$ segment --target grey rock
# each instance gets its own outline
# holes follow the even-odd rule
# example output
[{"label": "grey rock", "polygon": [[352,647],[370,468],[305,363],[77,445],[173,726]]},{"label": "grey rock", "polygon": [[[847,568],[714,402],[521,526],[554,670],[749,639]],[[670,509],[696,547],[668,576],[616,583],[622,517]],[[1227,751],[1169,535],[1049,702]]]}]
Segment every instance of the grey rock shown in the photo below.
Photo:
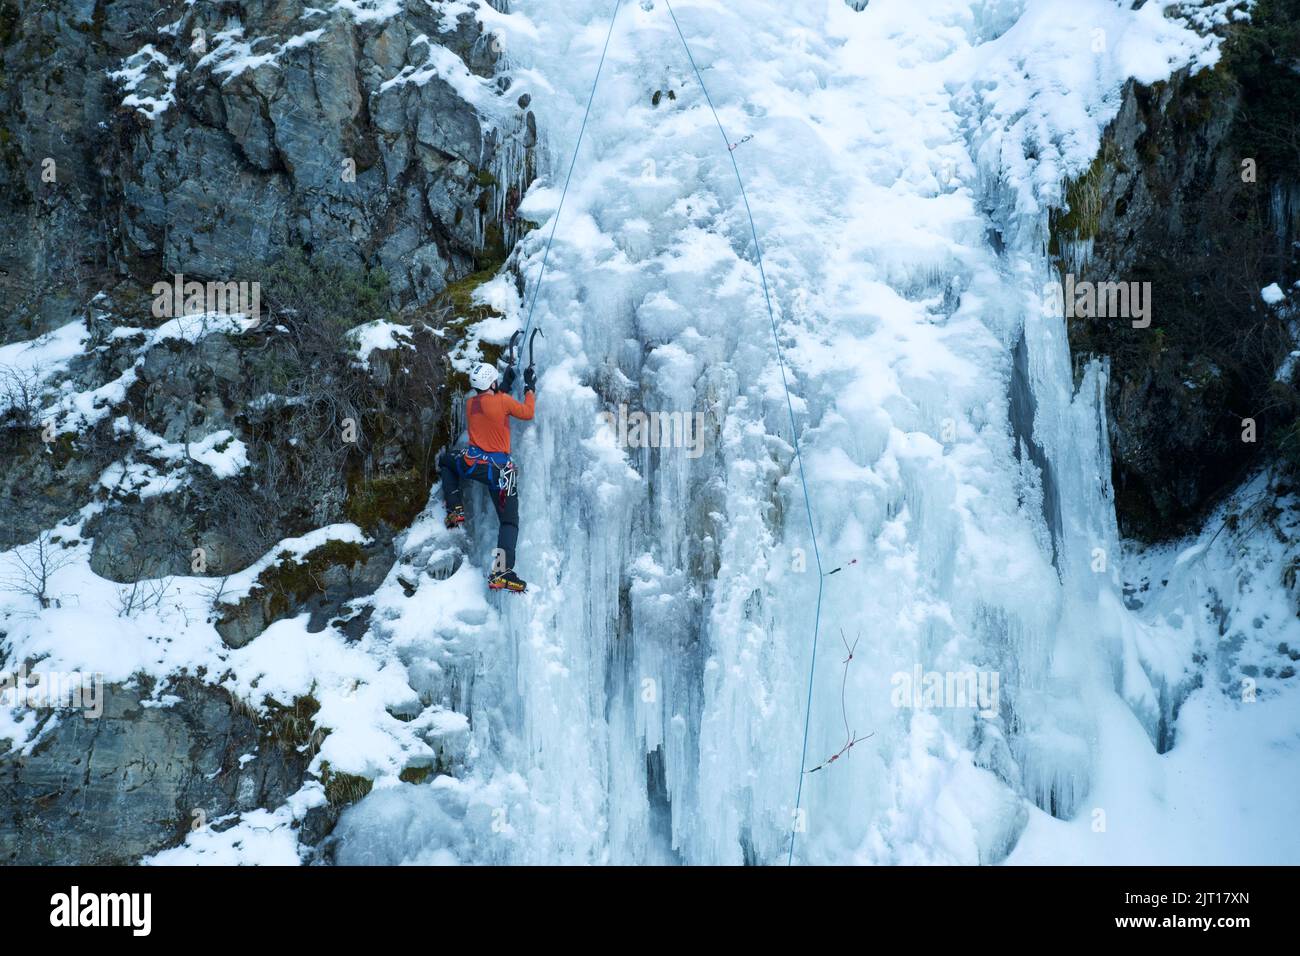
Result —
[{"label": "grey rock", "polygon": [[[28,757],[14,752],[0,758],[0,861],[13,865],[125,865],[181,842],[194,824],[259,807],[276,807],[301,787],[310,757],[295,747],[282,745],[264,733],[247,709],[237,706],[225,690],[193,680],[182,680],[166,690],[181,700],[168,707],[146,707],[140,690],[122,685],[105,685],[102,716],[95,718],[78,711],[66,711]],[[241,768],[240,756],[254,754]]]},{"label": "grey rock", "polygon": [[471,165],[477,165],[481,156],[482,130],[474,116],[456,108],[459,98],[449,85],[440,79],[432,78],[412,95],[409,88],[401,88],[400,95],[405,98],[407,115],[414,113],[416,138],[419,142],[451,157],[458,158]]},{"label": "grey rock", "polygon": [[[112,277],[127,274],[147,284],[176,271],[200,278],[232,279],[297,247],[345,266],[392,264],[392,236],[414,232],[396,245],[407,252],[432,246],[412,268],[391,268],[393,305],[418,305],[476,267],[482,250],[472,224],[479,208],[500,208],[478,181],[478,170],[491,164],[497,141],[490,122],[437,76],[420,84],[388,81],[425,66],[430,50],[417,36],[433,37],[461,56],[472,73],[491,78],[497,57],[471,16],[462,16],[448,33],[441,13],[418,3],[387,21],[357,23],[342,10],[303,19],[303,0],[236,0],[218,7],[166,0],[160,5],[129,0],[100,7],[85,0],[60,0],[42,5],[20,0],[22,30],[2,51],[6,75],[19,78],[0,94],[8,119],[0,175],[0,215],[16,226],[0,243],[0,334],[21,339],[45,330]],[[154,121],[121,104],[123,90],[108,76],[147,42],[179,69],[171,106]],[[258,53],[281,49],[276,61],[230,75],[212,55],[216,35],[237,19]],[[163,95],[169,82],[160,69],[148,72],[137,93]],[[47,156],[58,162],[59,183],[40,182],[40,161]],[[23,67],[38,59],[60,80],[47,82]],[[204,54],[189,49],[197,30],[205,30],[209,46]],[[140,24],[180,24],[173,35],[142,30]],[[437,200],[411,204],[410,189]],[[318,29],[311,41],[293,40]]]},{"label": "grey rock", "polygon": [[104,469],[120,454],[121,449],[108,428],[77,436],[67,436],[47,445],[42,439],[39,428],[0,428],[0,458],[5,464],[0,470],[0,551],[34,540],[38,534],[75,515],[93,496],[95,486]]},{"label": "grey rock", "polygon": [[395,560],[395,553],[390,543],[369,547],[360,561],[312,568],[309,587],[300,590],[292,571],[286,573],[279,567],[272,569],[264,586],[256,587],[251,595],[235,605],[222,605],[224,613],[215,626],[228,646],[235,648],[244,646],[258,636],[274,621],[309,613],[308,630],[314,632],[322,630],[337,617],[351,617],[344,612],[344,605],[355,598],[371,594],[385,579]]},{"label": "grey rock", "polygon": [[243,157],[252,167],[263,172],[271,172],[281,165],[273,140],[274,127],[269,116],[265,112],[265,105],[259,98],[252,96],[242,96],[232,93],[225,101],[226,129],[234,139]]},{"label": "grey rock", "polygon": [[[1129,317],[1073,318],[1067,324],[1077,372],[1088,357],[1105,356],[1110,368],[1106,397],[1116,506],[1121,533],[1144,540],[1158,540],[1188,532],[1227,490],[1236,487],[1266,445],[1269,428],[1289,425],[1273,390],[1273,373],[1289,346],[1280,326],[1259,303],[1258,289],[1296,268],[1289,254],[1278,255],[1274,238],[1257,224],[1267,219],[1268,186],[1242,183],[1235,127],[1243,105],[1230,80],[1209,71],[1190,77],[1185,71],[1151,88],[1130,82],[1094,167],[1095,215],[1082,216],[1092,249],[1082,264],[1065,255],[1060,268],[1082,281],[1148,284],[1149,327],[1135,329]],[[1252,444],[1241,441],[1243,416],[1257,415],[1262,439]]]}]

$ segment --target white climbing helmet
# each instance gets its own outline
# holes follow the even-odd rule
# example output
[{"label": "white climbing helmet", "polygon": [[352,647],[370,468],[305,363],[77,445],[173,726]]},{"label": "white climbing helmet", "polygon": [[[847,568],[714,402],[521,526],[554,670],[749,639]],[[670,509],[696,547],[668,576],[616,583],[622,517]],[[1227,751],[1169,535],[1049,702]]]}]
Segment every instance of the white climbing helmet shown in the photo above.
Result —
[{"label": "white climbing helmet", "polygon": [[469,378],[471,386],[477,390],[488,390],[498,380],[498,373],[494,365],[486,363],[480,363],[472,369]]}]

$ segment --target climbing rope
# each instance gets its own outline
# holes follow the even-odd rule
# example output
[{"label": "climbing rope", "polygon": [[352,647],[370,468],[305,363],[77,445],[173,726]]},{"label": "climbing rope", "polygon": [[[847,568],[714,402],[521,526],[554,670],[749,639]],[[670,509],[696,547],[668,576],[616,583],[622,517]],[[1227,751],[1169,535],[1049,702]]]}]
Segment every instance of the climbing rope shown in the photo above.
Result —
[{"label": "climbing rope", "polygon": [[766,306],[771,325],[775,348],[786,398],[796,462],[798,466],[812,544],[818,572],[818,587],[812,644],[812,650],[807,687],[807,696],[799,778],[787,865],[792,864],[805,774],[821,611],[825,579],[816,536],[810,496],[800,450],[797,427],[777,325],[771,302],[756,228],[735,155],[737,143],[733,145],[724,128],[669,0],[664,0],[691,66],[722,137],[731,161],[749,223]]},{"label": "climbing rope", "polygon": [[622,0],[615,0],[604,44],[566,177],[559,202],[552,220],[539,272],[530,300],[525,324],[521,341],[528,343],[528,333],[532,326],[534,310],[544,277],[547,263],[561,213],[574,170],[612,35]]},{"label": "climbing rope", "polygon": [[[841,637],[848,655],[842,662],[844,668],[841,687],[841,699],[842,713],[846,734],[845,743],[841,749],[817,765],[803,772],[807,774],[812,774],[832,764],[858,744],[874,736],[874,732],[860,737],[851,727],[848,716],[847,699],[847,681],[849,666],[852,662],[860,639],[860,634],[850,646],[841,628]],[[827,572],[827,576],[841,569],[837,568],[833,571]]]},{"label": "climbing rope", "polygon": [[[794,811],[796,822],[801,806],[803,780],[805,774],[821,613],[825,578],[841,569],[824,572],[816,535],[810,494],[803,465],[797,426],[784,358],[764,267],[756,226],[735,155],[736,148],[751,138],[747,136],[734,143],[728,137],[670,2],[664,1],[688,59],[727,149],[749,223],[759,273],[787,404],[793,446],[800,479],[818,576],[818,587],[807,688],[799,780]],[[537,279],[534,285],[523,330],[523,340],[527,339],[533,323],[534,313],[560,216],[574,170],[622,0],[615,0],[605,41],[557,208],[553,217]],[[792,863],[798,826],[792,828],[787,865]],[[824,763],[830,763],[859,741],[850,734],[850,742],[842,751]]]}]

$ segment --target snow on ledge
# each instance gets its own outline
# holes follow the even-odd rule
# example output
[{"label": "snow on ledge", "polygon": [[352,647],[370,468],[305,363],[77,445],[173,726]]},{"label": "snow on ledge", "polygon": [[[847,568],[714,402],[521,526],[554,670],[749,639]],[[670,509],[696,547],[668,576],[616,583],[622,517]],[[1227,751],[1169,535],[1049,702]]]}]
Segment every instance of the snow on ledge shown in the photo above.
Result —
[{"label": "snow on ledge", "polygon": [[[126,95],[122,102],[122,106],[135,109],[150,120],[155,120],[171,106],[175,105],[175,83],[181,66],[173,63],[151,44],[146,44],[140,50],[124,59],[120,69],[108,73],[109,78],[122,85]],[[142,95],[137,92],[142,83],[155,76],[166,83],[165,92],[157,96]]]},{"label": "snow on ledge", "polygon": [[428,56],[422,65],[406,65],[394,76],[380,85],[378,93],[383,93],[394,87],[408,84],[423,86],[436,77],[446,83],[462,99],[480,111],[489,111],[499,106],[499,99],[494,84],[472,73],[464,62],[452,51],[431,41],[427,35],[421,34],[411,40],[409,47],[412,51],[421,44],[429,48]]},{"label": "snow on ledge", "polygon": [[[302,863],[296,824],[302,821],[308,810],[326,804],[324,788],[319,781],[311,780],[276,810],[258,809],[208,821],[206,825],[189,831],[183,844],[146,857],[140,863],[147,866],[237,865],[294,866]],[[237,819],[235,824],[218,831],[213,825]]]},{"label": "snow on ledge", "polygon": [[259,321],[243,314],[197,313],[177,317],[152,330],[126,327],[116,327],[110,335],[114,339],[144,338],[135,351],[136,361],[117,378],[95,388],[82,391],[73,391],[71,383],[63,383],[64,394],[53,406],[43,411],[43,416],[57,421],[56,434],[74,433],[97,423],[125,400],[128,391],[135,383],[146,354],[157,344],[168,341],[179,341],[194,345],[210,334],[240,334],[255,327]]},{"label": "snow on ledge", "polygon": [[376,23],[388,20],[400,14],[403,10],[402,0],[339,0],[330,8],[331,12],[340,11],[345,13],[358,23]]},{"label": "snow on ledge", "polygon": [[235,604],[247,597],[263,571],[285,559],[301,559],[314,550],[330,542],[352,543],[363,545],[370,543],[370,539],[356,524],[346,522],[329,525],[316,529],[301,537],[284,539],[253,564],[228,578],[221,596],[221,604]]},{"label": "snow on ledge", "polygon": [[357,344],[356,358],[368,367],[371,353],[376,350],[394,350],[405,347],[409,348],[414,347],[411,338],[411,331],[408,326],[382,319],[366,323],[349,330],[347,336]]},{"label": "snow on ledge", "polygon": [[324,35],[325,29],[321,28],[294,36],[264,53],[254,53],[254,47],[274,40],[269,37],[258,37],[246,41],[242,25],[236,25],[214,36],[217,45],[197,63],[197,67],[210,66],[214,75],[225,75],[224,82],[252,69],[267,65],[275,65],[284,52],[314,43]]},{"label": "snow on ledge", "polygon": [[0,414],[7,412],[15,402],[21,400],[23,391],[31,394],[41,389],[54,376],[66,370],[70,361],[82,352],[88,336],[84,323],[76,320],[31,340],[16,342],[0,346]]}]

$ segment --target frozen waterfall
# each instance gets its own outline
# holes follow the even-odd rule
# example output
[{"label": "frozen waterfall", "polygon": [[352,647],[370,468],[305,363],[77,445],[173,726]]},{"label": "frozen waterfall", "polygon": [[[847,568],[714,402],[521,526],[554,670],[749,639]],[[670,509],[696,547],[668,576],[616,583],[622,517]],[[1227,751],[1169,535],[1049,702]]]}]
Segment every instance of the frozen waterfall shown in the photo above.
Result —
[{"label": "frozen waterfall", "polygon": [[[662,0],[623,2],[536,308],[544,331],[537,420],[514,427],[523,513],[519,568],[532,587],[525,597],[482,596],[481,574],[496,528],[486,501],[471,499],[474,568],[460,561],[442,528],[438,495],[404,542],[406,561],[426,570],[416,598],[378,607],[375,632],[396,647],[423,701],[469,718],[444,735],[433,783],[380,785],[339,823],[339,862],[784,863],[793,834],[801,863],[988,863],[1049,853],[1065,829],[1080,844],[1092,833],[1107,778],[1107,753],[1154,752],[1162,698],[1134,645],[1143,626],[1122,600],[1100,365],[1074,380],[1063,321],[1043,311],[1047,207],[1092,159],[1127,78],[1154,81],[1187,64],[1213,61],[1213,45],[1155,1],[1133,11],[1102,0],[873,0],[869,3],[681,0],[674,7],[733,146],[752,205],[784,349],[818,538],[827,577],[809,727],[808,768],[838,752],[849,733],[873,735],[804,780],[802,813],[795,817],[817,578],[782,386],[749,229],[728,156]],[[610,0],[517,1],[479,14],[501,40],[516,92],[530,94],[550,162],[518,211],[541,226],[524,236],[515,263],[532,289],[609,20]],[[698,441],[625,442],[618,415],[665,413],[699,426]],[[523,318],[512,280],[503,275],[482,292],[510,319],[481,329],[482,339],[502,343]]]}]

